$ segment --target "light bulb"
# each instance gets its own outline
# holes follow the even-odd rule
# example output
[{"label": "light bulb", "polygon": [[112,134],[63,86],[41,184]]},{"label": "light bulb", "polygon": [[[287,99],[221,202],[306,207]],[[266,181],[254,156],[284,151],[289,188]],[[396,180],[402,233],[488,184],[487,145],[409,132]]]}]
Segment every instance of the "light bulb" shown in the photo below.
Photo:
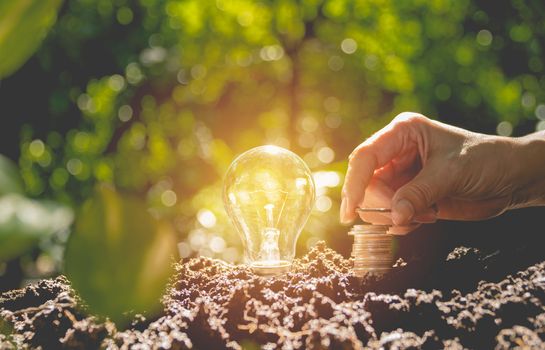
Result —
[{"label": "light bulb", "polygon": [[288,270],[295,255],[296,241],[313,207],[315,199],[315,188],[311,172],[302,159],[292,152],[280,147],[268,145],[250,149],[235,159],[228,169],[224,181],[223,199],[227,213],[238,231],[244,246],[246,260],[256,273],[262,275],[276,275]]}]

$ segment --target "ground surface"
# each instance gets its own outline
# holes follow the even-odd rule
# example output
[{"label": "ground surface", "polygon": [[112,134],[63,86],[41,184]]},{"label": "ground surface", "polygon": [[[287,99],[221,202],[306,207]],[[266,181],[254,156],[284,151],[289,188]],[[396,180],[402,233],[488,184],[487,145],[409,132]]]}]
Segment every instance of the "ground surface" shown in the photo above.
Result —
[{"label": "ground surface", "polygon": [[176,273],[163,298],[164,313],[155,319],[136,318],[129,330],[118,330],[111,322],[102,322],[86,314],[66,279],[44,280],[27,288],[6,293],[0,297],[0,327],[6,335],[0,335],[0,348],[42,348],[47,349],[120,348],[209,349],[232,348],[333,348],[436,349],[440,348],[459,349],[465,348],[484,349],[545,349],[545,262],[526,267],[513,275],[498,278],[493,256],[485,256],[477,250],[461,247],[455,249],[421,279],[419,262],[398,262],[393,271],[380,280],[369,278],[361,282],[350,273],[351,262],[320,243],[304,257],[295,261],[292,272],[281,278],[265,279],[256,276],[243,266],[234,267],[215,260],[204,258],[193,259],[177,265]]}]

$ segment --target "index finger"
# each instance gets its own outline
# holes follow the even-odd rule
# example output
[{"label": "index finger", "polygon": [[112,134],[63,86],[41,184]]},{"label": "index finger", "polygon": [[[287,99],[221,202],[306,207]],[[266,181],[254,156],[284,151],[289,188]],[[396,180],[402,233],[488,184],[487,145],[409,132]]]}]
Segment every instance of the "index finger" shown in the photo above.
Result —
[{"label": "index finger", "polygon": [[365,191],[370,182],[375,170],[384,166],[391,160],[411,146],[417,147],[410,136],[410,124],[406,122],[418,114],[404,113],[397,117],[385,127],[373,135],[354,149],[349,158],[348,168],[343,187],[342,193],[344,204],[344,213],[341,213],[342,221],[347,222],[354,220],[356,216],[355,209],[364,199]]}]

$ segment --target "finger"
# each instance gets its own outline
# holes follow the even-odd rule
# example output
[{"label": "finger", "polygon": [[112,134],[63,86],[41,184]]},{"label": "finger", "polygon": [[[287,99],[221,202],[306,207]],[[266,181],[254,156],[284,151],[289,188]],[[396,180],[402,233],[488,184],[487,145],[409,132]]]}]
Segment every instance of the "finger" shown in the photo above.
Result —
[{"label": "finger", "polygon": [[379,213],[366,213],[360,212],[359,215],[362,220],[367,223],[375,224],[380,225],[392,225],[391,215]]},{"label": "finger", "polygon": [[[361,219],[366,222],[374,224],[389,225],[394,225],[391,212],[387,213],[363,212],[358,212]],[[438,215],[436,211],[429,207],[425,212],[421,214],[415,215],[410,224],[427,224],[434,223],[438,220]]]},{"label": "finger", "polygon": [[395,193],[393,189],[388,186],[385,182],[381,180],[376,178],[372,178],[365,192],[365,196],[362,202],[358,203],[358,207],[371,208],[391,208],[391,201]]},{"label": "finger", "polygon": [[391,159],[404,152],[406,148],[419,148],[411,140],[412,127],[414,122],[406,116],[398,116],[387,126],[375,134],[355,149],[350,156],[348,168],[342,192],[344,205],[344,212],[341,213],[341,221],[345,222],[350,222],[356,217],[355,210],[358,204],[363,201],[365,190],[369,184],[375,170],[387,164]]},{"label": "finger", "polygon": [[414,222],[423,223],[427,223],[427,224],[436,222],[438,218],[438,215],[436,211],[431,208],[427,208],[423,213],[417,214],[414,216],[413,220]]},{"label": "finger", "polygon": [[418,169],[416,169],[420,164],[417,149],[410,149],[409,151],[393,159],[383,167],[378,169],[374,173],[373,178],[377,178],[383,181],[388,184],[395,182],[400,176],[407,174],[412,174],[411,179],[416,174]]},{"label": "finger", "polygon": [[405,235],[413,231],[418,228],[421,225],[417,223],[403,226],[393,226],[389,228],[388,233],[395,235]]},{"label": "finger", "polygon": [[409,182],[397,190],[393,198],[392,215],[392,219],[396,225],[403,225],[411,222],[416,215],[423,214],[435,203],[446,196],[449,190],[451,181],[449,174],[446,174],[444,170],[430,164],[424,168]]},{"label": "finger", "polygon": [[378,166],[378,162],[374,153],[372,144],[369,147],[369,151],[361,151],[355,155],[351,156],[348,167],[342,191],[343,201],[345,203],[344,212],[341,212],[341,221],[345,223],[352,221],[355,217],[355,211],[357,204],[363,201],[365,190],[368,185],[374,171]]},{"label": "finger", "polygon": [[[364,201],[358,205],[359,207],[366,208],[391,208],[391,200],[395,192],[381,180],[373,178],[370,183],[365,193]],[[360,218],[364,221],[377,224],[392,224],[390,213],[366,212],[358,211]]]}]

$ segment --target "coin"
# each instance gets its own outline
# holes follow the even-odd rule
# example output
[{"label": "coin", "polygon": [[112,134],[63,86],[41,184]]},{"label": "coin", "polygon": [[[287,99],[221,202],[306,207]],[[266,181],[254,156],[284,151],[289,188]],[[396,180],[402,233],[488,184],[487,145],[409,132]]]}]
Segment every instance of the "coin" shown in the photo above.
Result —
[{"label": "coin", "polygon": [[[348,234],[354,237],[351,255],[354,259],[353,272],[357,277],[362,277],[366,274],[384,274],[392,267],[393,263],[392,236],[387,233],[391,225],[377,225],[366,223],[364,224],[354,225],[351,229]],[[359,208],[359,211],[380,212],[388,212],[390,209],[382,208]]]},{"label": "coin", "polygon": [[360,207],[356,208],[356,211],[363,212],[374,212],[387,213],[391,212],[391,209],[387,208],[365,208]]}]

